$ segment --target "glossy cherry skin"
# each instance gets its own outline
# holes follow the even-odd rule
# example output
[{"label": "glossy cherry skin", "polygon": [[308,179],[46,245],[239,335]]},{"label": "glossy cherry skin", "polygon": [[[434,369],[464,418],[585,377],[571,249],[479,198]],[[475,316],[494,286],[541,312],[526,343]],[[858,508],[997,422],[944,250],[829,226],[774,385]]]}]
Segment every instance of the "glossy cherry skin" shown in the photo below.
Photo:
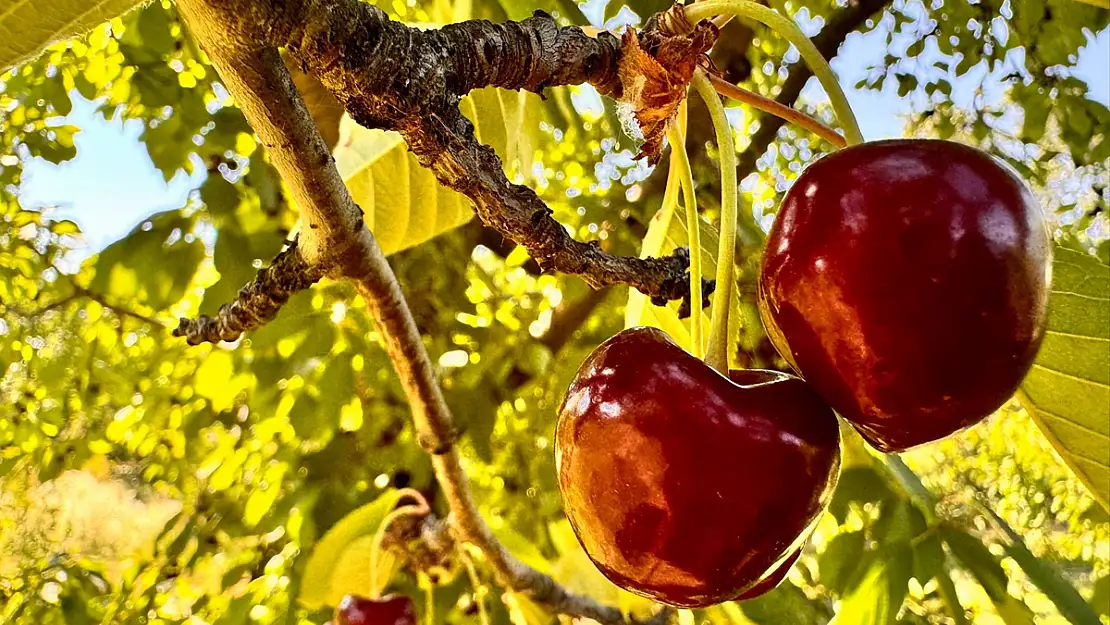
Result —
[{"label": "glossy cherry skin", "polygon": [[399,595],[391,595],[376,599],[371,599],[347,594],[336,608],[333,620],[335,625],[416,625],[417,621],[414,605],[410,597]]},{"label": "glossy cherry skin", "polygon": [[1023,182],[1013,172],[980,150],[950,142],[931,140],[898,140],[869,143],[842,150],[811,164],[787,193],[766,244],[760,278],[760,311],[774,345],[799,373],[876,448],[888,452],[900,451],[945,437],[990,415],[1011,397],[1034,360],[1045,329],[1052,249],[1043,212]]},{"label": "glossy cherry skin", "polygon": [[611,581],[631,592],[675,606],[701,607],[736,598],[765,581],[760,592],[777,585],[804,543],[834,488],[839,466],[839,433],[835,415],[824,401],[799,378],[772,371],[735,371],[729,380],[673,343],[665,333],[649,327],[623,331],[599,346],[578,371],[560,408],[556,434],[556,465],[565,512],[587,555]]}]

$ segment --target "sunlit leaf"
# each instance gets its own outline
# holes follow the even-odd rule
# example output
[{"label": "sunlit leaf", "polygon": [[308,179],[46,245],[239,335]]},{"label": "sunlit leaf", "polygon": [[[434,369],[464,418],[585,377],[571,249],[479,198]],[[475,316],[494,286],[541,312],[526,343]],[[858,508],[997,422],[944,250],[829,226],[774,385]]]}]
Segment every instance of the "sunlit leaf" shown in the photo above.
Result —
[{"label": "sunlit leaf", "polygon": [[[689,351],[691,347],[690,320],[678,318],[679,301],[661,307],[653,305],[649,298],[635,289],[631,289],[625,312],[625,327],[650,326],[662,329],[680,346]],[[689,237],[684,209],[677,207],[663,207],[653,217],[643,241],[640,257],[658,257],[666,255],[681,247],[688,247]],[[714,227],[700,219],[701,271],[703,278],[712,278],[716,273],[719,235]],[[729,345],[735,345],[738,338],[742,319],[741,299],[737,290],[733,287],[729,320]],[[703,340],[707,342],[710,322],[710,307],[702,311]],[[720,291],[715,291],[710,300],[715,301]]]},{"label": "sunlit leaf", "polygon": [[896,623],[898,614],[908,589],[908,582],[912,574],[913,553],[907,544],[896,544],[882,549],[871,558],[861,581],[843,600],[837,613],[829,625],[883,625]]},{"label": "sunlit leaf", "polygon": [[1069,247],[1057,246],[1055,251],[1047,333],[1032,369],[1022,384],[1019,396],[1029,412],[1061,456],[1105,508],[1110,506],[1110,363],[1110,267],[1093,256]]},{"label": "sunlit leaf", "polygon": [[[348,580],[339,573],[349,573],[356,568],[353,563],[362,559],[358,554],[366,553],[368,558],[369,544],[364,539],[373,536],[388,513],[394,509],[401,497],[400,491],[391,490],[382,494],[373,502],[355,510],[336,523],[313,547],[306,566],[299,599],[302,604],[311,609],[337,605],[345,593],[357,590],[349,587]],[[345,571],[340,571],[338,567],[341,561],[345,563]],[[385,579],[385,575],[379,575],[379,579]],[[349,549],[355,553],[348,554]],[[368,567],[369,560],[365,560]]]},{"label": "sunlit leaf", "polygon": [[198,367],[194,381],[197,394],[210,400],[212,408],[215,412],[220,412],[231,407],[237,395],[253,383],[253,376],[249,374],[235,374],[233,355],[227,351],[217,350],[209,354]]},{"label": "sunlit leaf", "polygon": [[[364,211],[366,224],[374,233],[383,251],[389,254],[417,245],[437,235],[466,223],[473,218],[470,201],[459,193],[441,186],[431,171],[421,166],[398,133],[363,128],[345,115],[340,124],[340,138],[334,153],[337,167],[355,201]],[[537,142],[542,111],[539,99],[535,94],[489,88],[475,91],[462,101],[462,111],[473,121],[478,139],[494,148],[505,164],[507,171],[526,171],[531,167]]]},{"label": "sunlit leaf", "polygon": [[106,21],[125,13],[139,3],[134,0],[52,0],[48,2],[35,2],[28,0],[0,0],[0,72],[38,53],[52,43],[81,34]]},{"label": "sunlit leaf", "polygon": [[195,218],[183,216],[180,211],[168,211],[154,215],[126,236],[101,252],[96,263],[96,274],[90,288],[98,294],[110,297],[116,302],[123,304],[138,301],[157,309],[164,309],[180,300],[204,256],[204,244],[191,234]]}]

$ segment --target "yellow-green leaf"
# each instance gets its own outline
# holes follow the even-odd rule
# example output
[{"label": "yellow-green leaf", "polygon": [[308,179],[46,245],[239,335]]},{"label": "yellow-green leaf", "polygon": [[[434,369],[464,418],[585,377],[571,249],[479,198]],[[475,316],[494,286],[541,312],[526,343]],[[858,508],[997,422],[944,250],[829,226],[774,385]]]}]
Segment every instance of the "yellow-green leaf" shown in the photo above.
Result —
[{"label": "yellow-green leaf", "polygon": [[491,530],[499,541],[520,561],[545,574],[550,573],[550,566],[548,560],[540,551],[533,540],[524,537],[507,525],[503,525]]},{"label": "yellow-green leaf", "polygon": [[27,0],[0,0],[0,72],[40,52],[48,45],[67,38],[83,34],[94,27],[126,12],[140,3],[135,0],[51,0],[47,2]]},{"label": "yellow-green leaf", "polygon": [[[340,124],[339,141],[334,153],[336,164],[354,200],[363,209],[367,225],[375,235],[384,253],[389,254],[420,244],[439,234],[467,223],[473,216],[470,202],[465,196],[441,186],[430,170],[421,166],[398,133],[363,128],[345,115]],[[494,148],[505,164],[507,173],[525,172],[532,166],[542,113],[539,97],[534,94],[488,88],[476,91],[462,100],[461,109],[473,121],[478,139]]]},{"label": "yellow-green leaf", "polygon": [[883,625],[897,623],[897,615],[903,603],[912,571],[913,554],[909,546],[903,542],[883,549],[872,557],[863,578],[844,598],[830,625]]},{"label": "yellow-green leaf", "polygon": [[[374,501],[353,511],[334,525],[314,546],[305,568],[299,599],[302,604],[311,610],[337,604],[344,594],[357,593],[369,596],[374,589],[369,588],[369,557],[372,538],[384,519],[395,507],[402,495],[396,489],[385,492]],[[379,573],[379,584],[384,588],[391,576],[393,561],[383,557],[382,569]],[[366,578],[361,578],[360,567],[366,571]]]},{"label": "yellow-green leaf", "polygon": [[[663,307],[654,306],[648,297],[632,288],[625,311],[625,327],[650,326],[662,329],[680,346],[691,352],[690,320],[678,318],[679,301],[674,301]],[[689,233],[684,213],[679,214],[679,206],[664,206],[653,217],[643,240],[641,257],[660,257],[671,253],[677,248],[688,246]],[[716,274],[719,234],[713,226],[700,220],[701,272],[703,277],[711,278]],[[738,339],[742,316],[739,293],[734,287],[731,292],[729,323],[729,345],[735,345]],[[710,323],[710,309],[706,308],[702,313],[703,338],[707,342]],[[716,291],[711,297],[715,302]]]},{"label": "yellow-green leaf", "polygon": [[501,595],[508,611],[510,620],[515,625],[547,625],[554,620],[553,614],[541,608],[525,596],[517,593],[508,592]]},{"label": "yellow-green leaf", "polygon": [[1033,367],[1021,385],[1019,398],[1063,459],[1104,508],[1110,509],[1110,366],[1110,267],[1085,252],[1058,245],[1054,253],[1052,289],[1049,302],[1048,330]]}]

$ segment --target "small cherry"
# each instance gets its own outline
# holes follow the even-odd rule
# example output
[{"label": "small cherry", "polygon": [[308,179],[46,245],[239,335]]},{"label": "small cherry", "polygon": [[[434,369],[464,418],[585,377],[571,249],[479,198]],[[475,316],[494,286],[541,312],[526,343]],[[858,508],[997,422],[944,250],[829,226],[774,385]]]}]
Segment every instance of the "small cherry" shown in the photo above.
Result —
[{"label": "small cherry", "polygon": [[335,625],[416,625],[417,621],[414,605],[409,597],[401,595],[390,595],[375,599],[371,599],[354,595],[346,595],[336,608],[333,619]]},{"label": "small cherry", "polygon": [[759,289],[760,312],[775,347],[834,408],[880,451],[897,452],[947,436],[990,415],[1011,397],[1033,362],[1045,330],[1052,247],[1043,211],[1018,176],[992,157],[972,147],[938,140],[894,140],[861,144],[826,156],[806,169],[786,195],[769,236],[763,258]]},{"label": "small cherry", "polygon": [[728,378],[674,344],[664,332],[651,328],[635,328],[619,333],[598,347],[579,369],[560,408],[556,434],[556,466],[566,514],[588,556],[610,580],[631,592],[679,607],[700,607],[770,590],[785,576],[832,492],[839,464],[839,431],[835,416],[826,403],[799,378],[773,371],[733,371]]}]

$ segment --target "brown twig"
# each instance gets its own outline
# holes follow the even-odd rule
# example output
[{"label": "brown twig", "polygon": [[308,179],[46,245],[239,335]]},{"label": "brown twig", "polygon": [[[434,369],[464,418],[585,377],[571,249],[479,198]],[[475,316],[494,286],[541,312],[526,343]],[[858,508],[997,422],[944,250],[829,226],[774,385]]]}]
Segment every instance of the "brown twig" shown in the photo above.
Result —
[{"label": "brown twig", "polygon": [[190,345],[197,345],[204,342],[236,341],[243,332],[256,329],[275,318],[280,309],[292,295],[312,285],[322,277],[323,273],[320,265],[310,265],[301,257],[295,240],[288,248],[279,253],[270,266],[259,271],[256,277],[239,291],[236,300],[222,305],[214,318],[203,314],[196,319],[180,318],[178,327],[172,332],[174,336],[185,337]]},{"label": "brown twig", "polygon": [[810,116],[793,108],[761,95],[739,87],[713,74],[707,74],[715,89],[719,94],[738,101],[809,131],[827,141],[839,149],[847,145],[845,138],[839,134],[833,129]]},{"label": "brown twig", "polygon": [[81,299],[87,299],[95,302],[120,317],[127,317],[156,326],[164,326],[162,322],[127,308],[110,303],[105,297],[75,283],[70,283],[73,289],[72,293],[35,311],[28,313],[18,313],[22,316],[35,318],[41,316],[51,311],[59,309],[74,301]]}]

